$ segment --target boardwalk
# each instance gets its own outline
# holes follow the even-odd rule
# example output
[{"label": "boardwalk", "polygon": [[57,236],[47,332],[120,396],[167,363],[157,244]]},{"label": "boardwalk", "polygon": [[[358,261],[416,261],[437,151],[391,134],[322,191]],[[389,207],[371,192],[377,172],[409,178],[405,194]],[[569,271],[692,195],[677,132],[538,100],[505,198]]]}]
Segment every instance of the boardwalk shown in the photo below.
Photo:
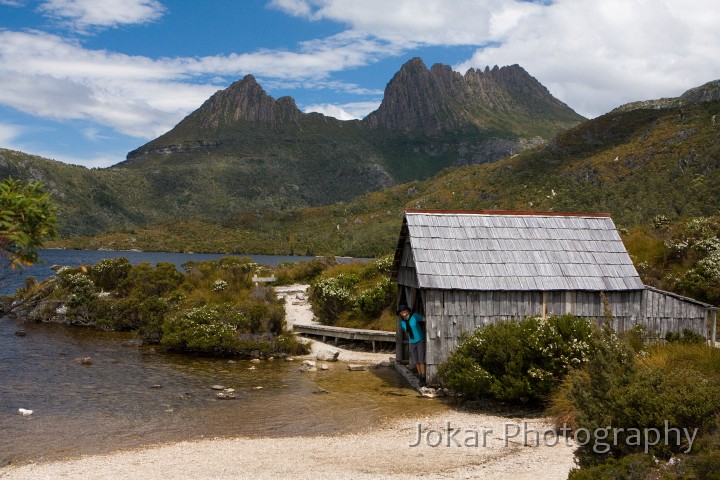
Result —
[{"label": "boardwalk", "polygon": [[373,352],[376,352],[376,342],[383,342],[395,344],[397,335],[393,332],[338,327],[323,325],[306,325],[294,324],[293,329],[296,333],[322,337],[322,341],[325,342],[327,338],[334,338],[335,344],[337,344],[338,339],[342,339],[360,341],[371,341]]}]

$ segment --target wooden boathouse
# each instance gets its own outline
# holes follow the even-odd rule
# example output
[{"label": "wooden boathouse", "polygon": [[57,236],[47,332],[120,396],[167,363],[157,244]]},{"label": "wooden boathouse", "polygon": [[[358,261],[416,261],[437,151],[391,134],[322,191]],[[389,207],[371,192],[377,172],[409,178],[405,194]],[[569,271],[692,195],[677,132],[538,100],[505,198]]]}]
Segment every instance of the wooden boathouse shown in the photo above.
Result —
[{"label": "wooden boathouse", "polygon": [[[649,336],[663,338],[668,331],[682,332],[685,328],[715,339],[716,307],[684,297],[644,286],[609,214],[546,213],[503,211],[462,211],[406,210],[395,253],[391,277],[398,285],[398,304],[405,304],[425,316],[427,377],[428,384],[438,384],[437,368],[457,345],[463,331],[470,331],[496,322],[518,320],[527,316],[574,315],[591,319],[600,324],[608,321],[618,332],[643,324]],[[396,359],[401,362],[408,359],[402,333],[399,329],[396,335]]]}]

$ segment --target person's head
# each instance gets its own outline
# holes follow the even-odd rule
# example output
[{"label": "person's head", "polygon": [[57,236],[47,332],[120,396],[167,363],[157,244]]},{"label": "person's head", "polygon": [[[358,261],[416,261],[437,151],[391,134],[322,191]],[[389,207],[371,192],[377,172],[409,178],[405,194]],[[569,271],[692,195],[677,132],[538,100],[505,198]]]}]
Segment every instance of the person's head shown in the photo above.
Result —
[{"label": "person's head", "polygon": [[397,312],[400,316],[404,318],[410,315],[410,309],[405,305],[402,304],[398,307]]}]

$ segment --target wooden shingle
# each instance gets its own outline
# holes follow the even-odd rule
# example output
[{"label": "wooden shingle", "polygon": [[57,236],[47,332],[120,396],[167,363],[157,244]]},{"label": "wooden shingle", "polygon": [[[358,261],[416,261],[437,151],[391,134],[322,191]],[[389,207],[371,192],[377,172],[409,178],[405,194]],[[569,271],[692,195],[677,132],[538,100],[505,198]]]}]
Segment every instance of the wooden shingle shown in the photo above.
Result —
[{"label": "wooden shingle", "polygon": [[600,214],[589,215],[517,212],[476,212],[406,211],[403,229],[412,251],[420,288],[438,288],[456,290],[579,290],[602,291],[642,290],[644,287],[615,227],[609,216]]}]

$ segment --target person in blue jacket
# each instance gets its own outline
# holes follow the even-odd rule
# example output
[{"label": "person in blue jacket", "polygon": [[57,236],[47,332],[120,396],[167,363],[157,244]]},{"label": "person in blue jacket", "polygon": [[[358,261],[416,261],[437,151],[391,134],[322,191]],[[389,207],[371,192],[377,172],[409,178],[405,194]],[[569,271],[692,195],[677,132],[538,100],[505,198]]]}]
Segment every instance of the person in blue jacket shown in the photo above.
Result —
[{"label": "person in blue jacket", "polygon": [[416,312],[411,314],[410,309],[405,305],[400,305],[396,311],[400,316],[400,326],[408,337],[409,347],[411,359],[415,364],[422,384],[424,385],[426,380],[425,367],[425,333],[422,326],[423,316]]}]

